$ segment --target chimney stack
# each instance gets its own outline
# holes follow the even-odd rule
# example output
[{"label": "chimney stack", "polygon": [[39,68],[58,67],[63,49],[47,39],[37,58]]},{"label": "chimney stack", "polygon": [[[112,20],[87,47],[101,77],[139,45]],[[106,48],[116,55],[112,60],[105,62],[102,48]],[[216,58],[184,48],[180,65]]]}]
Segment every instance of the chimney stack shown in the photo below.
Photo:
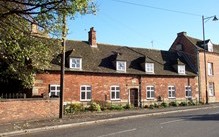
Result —
[{"label": "chimney stack", "polygon": [[89,41],[89,45],[92,47],[97,47],[96,38],[96,30],[95,32],[94,27],[91,27],[89,32],[88,33],[89,37],[88,35],[89,39],[87,40]]},{"label": "chimney stack", "polygon": [[187,36],[187,32],[183,32],[185,31],[177,33],[177,36],[183,36],[181,35]]}]

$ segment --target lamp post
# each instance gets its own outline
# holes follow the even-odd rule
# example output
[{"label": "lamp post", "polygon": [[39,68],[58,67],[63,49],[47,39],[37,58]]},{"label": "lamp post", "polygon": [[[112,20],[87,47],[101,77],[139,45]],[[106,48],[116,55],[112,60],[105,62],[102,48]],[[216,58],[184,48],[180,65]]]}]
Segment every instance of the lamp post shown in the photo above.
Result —
[{"label": "lamp post", "polygon": [[202,24],[203,34],[203,38],[204,52],[204,60],[205,74],[205,84],[206,92],[205,90],[206,94],[206,104],[208,104],[208,93],[207,78],[207,71],[206,56],[206,49],[207,51],[205,40],[205,25],[204,27],[205,23],[206,22],[210,19],[213,18],[212,22],[213,21],[217,21],[218,20],[215,14],[214,16],[206,17],[202,16]]}]

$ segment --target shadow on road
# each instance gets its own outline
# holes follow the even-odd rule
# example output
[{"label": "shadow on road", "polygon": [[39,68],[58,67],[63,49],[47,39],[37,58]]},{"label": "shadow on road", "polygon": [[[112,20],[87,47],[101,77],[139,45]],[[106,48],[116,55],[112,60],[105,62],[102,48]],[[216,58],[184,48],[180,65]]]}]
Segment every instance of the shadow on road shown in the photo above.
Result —
[{"label": "shadow on road", "polygon": [[194,115],[180,116],[175,116],[165,117],[168,118],[174,118],[186,120],[191,121],[219,121],[219,113],[215,114],[208,114],[198,115]]}]

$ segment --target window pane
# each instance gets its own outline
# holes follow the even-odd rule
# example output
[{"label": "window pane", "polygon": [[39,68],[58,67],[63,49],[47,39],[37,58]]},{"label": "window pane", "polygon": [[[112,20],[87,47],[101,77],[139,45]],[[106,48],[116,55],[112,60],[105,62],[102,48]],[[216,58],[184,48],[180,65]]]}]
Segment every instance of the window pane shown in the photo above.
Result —
[{"label": "window pane", "polygon": [[90,86],[86,88],[88,89],[86,90],[89,90],[90,92],[91,88]]},{"label": "window pane", "polygon": [[115,99],[115,92],[111,92],[111,98],[114,99]]},{"label": "window pane", "polygon": [[55,90],[55,86],[51,86],[50,88],[51,90]]},{"label": "window pane", "polygon": [[171,94],[171,91],[169,91],[169,95],[168,93],[169,97],[173,96]]},{"label": "window pane", "polygon": [[57,96],[60,96],[60,92],[57,92]]},{"label": "window pane", "polygon": [[91,92],[87,92],[87,99],[91,99]]},{"label": "window pane", "polygon": [[115,90],[115,87],[111,87],[111,90]]},{"label": "window pane", "polygon": [[154,92],[151,92],[151,97],[154,98]]},{"label": "window pane", "polygon": [[116,99],[119,99],[120,97],[120,92],[116,92]]},{"label": "window pane", "polygon": [[57,90],[61,91],[60,90],[60,86],[57,86]]},{"label": "window pane", "polygon": [[175,97],[175,91],[172,92],[172,97]]},{"label": "window pane", "polygon": [[116,90],[120,90],[120,87],[116,87]]},{"label": "window pane", "polygon": [[81,92],[81,99],[85,99],[85,92]]},{"label": "window pane", "polygon": [[81,87],[81,90],[85,90],[85,87]]},{"label": "window pane", "polygon": [[150,98],[150,91],[147,91],[147,98]]},{"label": "window pane", "polygon": [[55,96],[55,92],[51,92],[51,96]]}]

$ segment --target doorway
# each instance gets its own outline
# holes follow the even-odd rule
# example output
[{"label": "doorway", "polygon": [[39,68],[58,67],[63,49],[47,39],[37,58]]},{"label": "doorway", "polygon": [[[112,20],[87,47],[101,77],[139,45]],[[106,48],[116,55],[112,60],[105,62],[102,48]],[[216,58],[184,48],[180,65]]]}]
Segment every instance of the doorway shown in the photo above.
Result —
[{"label": "doorway", "polygon": [[138,94],[138,89],[137,88],[134,88],[130,89],[130,104],[135,107],[138,107],[138,97],[139,99]]}]

